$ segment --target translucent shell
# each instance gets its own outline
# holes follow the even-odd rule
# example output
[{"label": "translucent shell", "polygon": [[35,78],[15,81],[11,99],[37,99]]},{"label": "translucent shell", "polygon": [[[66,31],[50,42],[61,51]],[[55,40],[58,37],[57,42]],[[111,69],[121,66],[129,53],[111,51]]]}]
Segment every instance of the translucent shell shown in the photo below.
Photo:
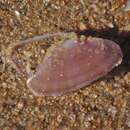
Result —
[{"label": "translucent shell", "polygon": [[110,40],[98,38],[93,38],[89,37],[86,41],[80,41],[68,40],[59,45],[56,46],[52,51],[47,53],[44,58],[40,65],[37,67],[36,72],[34,76],[28,79],[27,84],[28,86],[34,94],[40,96],[44,95],[53,96],[57,96],[65,94],[65,93],[77,90],[88,85],[94,81],[105,75],[109,72],[116,66],[120,64],[122,60],[122,52],[119,46],[114,42]]}]

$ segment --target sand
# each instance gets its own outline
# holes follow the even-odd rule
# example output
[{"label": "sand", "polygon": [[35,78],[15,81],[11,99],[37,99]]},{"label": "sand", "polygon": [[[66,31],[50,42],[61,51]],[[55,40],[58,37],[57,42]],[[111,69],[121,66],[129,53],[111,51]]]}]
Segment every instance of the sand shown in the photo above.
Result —
[{"label": "sand", "polygon": [[[130,130],[130,13],[124,10],[125,5],[123,0],[50,0],[0,0],[0,130]],[[10,48],[16,44],[18,44],[18,41],[42,34],[51,33],[61,31],[65,32],[70,31],[83,31],[86,36],[90,35],[91,36],[100,37],[112,40],[119,44],[123,52],[124,56],[122,64],[116,68],[110,73],[108,75],[86,87],[75,92],[72,92],[59,97],[35,97],[30,91],[26,85],[26,77],[21,77],[17,72],[10,60]],[[34,71],[37,64],[39,64],[49,46],[53,43],[51,39],[48,39],[42,42],[33,44],[29,47],[24,49],[26,51],[21,50],[21,54],[18,58],[25,64],[23,65],[29,64]]]}]

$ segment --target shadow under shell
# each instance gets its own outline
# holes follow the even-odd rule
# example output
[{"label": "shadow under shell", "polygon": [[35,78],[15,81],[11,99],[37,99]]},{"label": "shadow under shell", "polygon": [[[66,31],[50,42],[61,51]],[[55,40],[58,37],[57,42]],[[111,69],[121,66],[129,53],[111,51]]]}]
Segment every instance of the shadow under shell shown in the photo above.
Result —
[{"label": "shadow under shell", "polygon": [[40,96],[44,95],[53,96],[57,96],[62,95],[68,92],[77,90],[88,85],[94,81],[105,75],[109,72],[116,66],[120,64],[122,60],[122,52],[119,46],[114,42],[106,39],[97,38],[93,38],[89,37],[86,41],[80,41],[82,42],[72,40],[68,40],[55,47],[52,51],[47,53],[45,57],[39,66],[37,67],[36,72],[34,76],[28,79],[27,84],[28,86],[34,94]]}]

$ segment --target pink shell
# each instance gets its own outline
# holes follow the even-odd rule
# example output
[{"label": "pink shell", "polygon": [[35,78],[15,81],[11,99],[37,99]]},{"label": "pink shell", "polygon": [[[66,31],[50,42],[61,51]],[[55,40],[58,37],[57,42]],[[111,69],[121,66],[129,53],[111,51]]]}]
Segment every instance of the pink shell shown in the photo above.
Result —
[{"label": "pink shell", "polygon": [[88,40],[80,42],[72,40],[69,40],[55,47],[52,51],[47,54],[46,55],[42,62],[37,68],[35,75],[29,79],[28,78],[27,84],[28,86],[32,91],[35,95],[43,95],[54,96],[61,95],[68,92],[77,90],[88,85],[94,81],[105,75],[109,72],[116,66],[121,63],[122,59],[122,52],[119,46],[114,42],[106,39],[96,38],[88,38]]}]

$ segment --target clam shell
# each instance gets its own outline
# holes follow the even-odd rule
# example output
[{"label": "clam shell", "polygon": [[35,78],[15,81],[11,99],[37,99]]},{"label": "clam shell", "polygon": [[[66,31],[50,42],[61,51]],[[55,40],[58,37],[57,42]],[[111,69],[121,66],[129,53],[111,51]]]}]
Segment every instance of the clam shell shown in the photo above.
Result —
[{"label": "clam shell", "polygon": [[122,52],[119,46],[114,42],[110,40],[98,38],[91,38],[91,37],[84,41],[80,41],[68,40],[59,45],[56,46],[52,51],[47,53],[44,58],[40,65],[37,67],[36,72],[34,76],[28,79],[27,84],[27,85],[35,95],[41,96],[44,95],[53,96],[62,95],[68,92],[74,91],[79,89],[88,85],[94,81],[105,75],[109,72],[116,66],[120,64],[122,60]]}]

